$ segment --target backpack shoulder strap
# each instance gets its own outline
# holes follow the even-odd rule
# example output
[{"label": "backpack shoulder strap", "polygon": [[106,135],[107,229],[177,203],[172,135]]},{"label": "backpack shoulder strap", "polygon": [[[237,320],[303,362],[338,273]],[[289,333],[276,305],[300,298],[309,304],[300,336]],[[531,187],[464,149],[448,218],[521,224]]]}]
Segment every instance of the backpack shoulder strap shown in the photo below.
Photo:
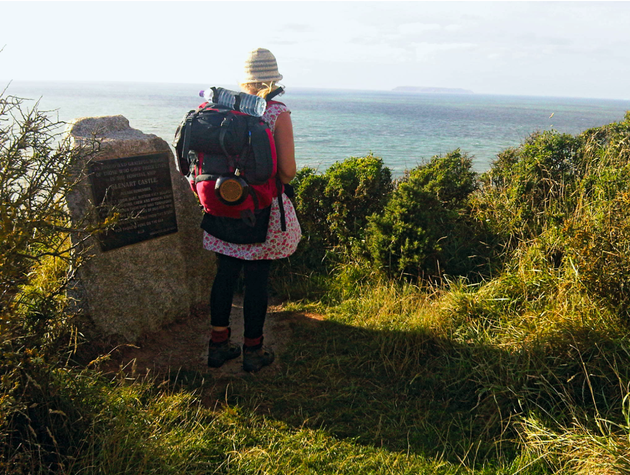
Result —
[{"label": "backpack shoulder strap", "polygon": [[272,100],[275,97],[283,92],[285,90],[281,87],[279,87],[279,88],[275,90],[268,94],[265,98],[267,101],[268,102]]},{"label": "backpack shoulder strap", "polygon": [[188,175],[192,166],[189,158],[191,135],[192,121],[194,117],[194,113],[190,113],[185,120],[184,131],[183,143],[181,155],[184,160],[188,161],[189,166]]},{"label": "backpack shoulder strap", "polygon": [[286,222],[284,206],[282,197],[283,191],[283,184],[277,174],[276,176],[276,184],[278,192],[278,204],[280,213],[281,229],[284,233],[286,230]]}]

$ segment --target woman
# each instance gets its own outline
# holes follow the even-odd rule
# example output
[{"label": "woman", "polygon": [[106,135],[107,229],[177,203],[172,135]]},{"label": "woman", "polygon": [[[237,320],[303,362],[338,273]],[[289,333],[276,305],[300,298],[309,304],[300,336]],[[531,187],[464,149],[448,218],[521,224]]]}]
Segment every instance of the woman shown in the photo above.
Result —
[{"label": "woman", "polygon": [[[217,367],[241,354],[240,346],[231,342],[229,320],[236,283],[242,269],[244,269],[244,310],[243,369],[250,372],[257,371],[273,362],[275,357],[272,349],[263,346],[263,329],[268,303],[268,281],[271,262],[276,259],[287,257],[294,252],[301,237],[301,231],[293,206],[287,196],[283,195],[286,231],[281,230],[279,205],[277,196],[273,200],[266,241],[261,244],[236,244],[223,241],[204,232],[204,248],[215,252],[217,257],[217,271],[212,288],[210,306],[212,330],[209,345],[208,366]],[[262,118],[268,125],[273,133],[277,154],[277,174],[283,184],[288,184],[296,174],[293,131],[289,109],[282,103],[270,101]],[[278,89],[277,82],[284,77],[279,73],[275,56],[268,50],[259,48],[249,53],[245,63],[245,77],[240,86],[244,92],[264,97]]]}]

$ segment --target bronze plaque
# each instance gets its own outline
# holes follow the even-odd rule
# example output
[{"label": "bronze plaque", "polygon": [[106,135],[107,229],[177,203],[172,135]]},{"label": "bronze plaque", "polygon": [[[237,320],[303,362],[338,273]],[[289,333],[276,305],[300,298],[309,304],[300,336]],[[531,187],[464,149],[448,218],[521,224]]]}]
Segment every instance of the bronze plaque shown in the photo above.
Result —
[{"label": "bronze plaque", "polygon": [[154,154],[116,159],[95,161],[90,164],[89,173],[94,202],[99,208],[100,218],[105,219],[110,211],[119,213],[119,220],[113,228],[100,235],[99,240],[103,252],[177,232],[177,224],[169,165],[169,153]]}]

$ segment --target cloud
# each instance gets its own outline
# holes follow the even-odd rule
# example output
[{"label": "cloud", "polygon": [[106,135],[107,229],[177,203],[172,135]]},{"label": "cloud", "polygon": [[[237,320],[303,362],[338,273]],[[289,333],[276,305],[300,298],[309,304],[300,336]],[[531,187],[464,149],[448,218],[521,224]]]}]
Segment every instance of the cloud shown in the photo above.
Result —
[{"label": "cloud", "polygon": [[396,29],[397,33],[387,35],[387,37],[393,40],[404,41],[409,41],[415,38],[430,37],[437,36],[442,39],[452,38],[452,35],[462,31],[465,28],[460,24],[447,24],[418,22],[400,24]]},{"label": "cloud", "polygon": [[416,57],[418,60],[423,61],[432,58],[441,53],[456,51],[470,51],[478,48],[478,45],[474,43],[433,43],[423,42],[421,43],[413,43],[413,47],[415,51]]},{"label": "cloud", "polygon": [[303,41],[296,39],[286,39],[288,38],[277,36],[279,37],[271,38],[269,39],[269,43],[275,45],[280,45],[284,46],[293,45],[299,45],[303,43]]},{"label": "cloud", "polygon": [[459,24],[449,24],[444,27],[444,30],[448,32],[457,32],[462,30],[463,29],[463,25]]},{"label": "cloud", "polygon": [[316,31],[314,27],[315,26],[304,23],[284,23],[282,27],[283,34],[289,33],[289,32],[304,33]]},{"label": "cloud", "polygon": [[415,22],[417,23],[410,23],[399,25],[398,30],[402,35],[416,35],[425,33],[430,32],[442,30],[442,26],[438,24],[433,23],[429,23],[431,24]]}]

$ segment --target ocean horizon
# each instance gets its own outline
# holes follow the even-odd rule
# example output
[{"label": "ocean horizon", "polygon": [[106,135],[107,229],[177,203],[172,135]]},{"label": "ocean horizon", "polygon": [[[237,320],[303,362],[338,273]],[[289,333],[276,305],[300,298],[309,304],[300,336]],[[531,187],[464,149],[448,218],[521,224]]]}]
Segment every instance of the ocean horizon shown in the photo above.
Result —
[{"label": "ocean horizon", "polygon": [[[544,96],[514,96],[467,93],[433,93],[288,87],[286,93],[278,99],[286,104],[292,111],[298,168],[308,166],[322,171],[334,163],[350,157],[364,156],[371,153],[381,158],[396,176],[437,155],[443,155],[458,148],[473,157],[475,171],[485,172],[499,153],[507,148],[519,146],[531,133],[552,129],[562,133],[577,134],[587,129],[623,120],[626,112],[630,110],[630,100],[594,99]],[[5,81],[5,93],[28,99],[27,106],[39,101],[40,110],[48,111],[63,122],[89,116],[122,115],[126,117],[133,128],[157,135],[170,144],[176,128],[185,114],[203,101],[197,94],[210,85],[195,83],[137,83],[133,82],[31,81]],[[216,85],[236,89],[235,85]]]}]

